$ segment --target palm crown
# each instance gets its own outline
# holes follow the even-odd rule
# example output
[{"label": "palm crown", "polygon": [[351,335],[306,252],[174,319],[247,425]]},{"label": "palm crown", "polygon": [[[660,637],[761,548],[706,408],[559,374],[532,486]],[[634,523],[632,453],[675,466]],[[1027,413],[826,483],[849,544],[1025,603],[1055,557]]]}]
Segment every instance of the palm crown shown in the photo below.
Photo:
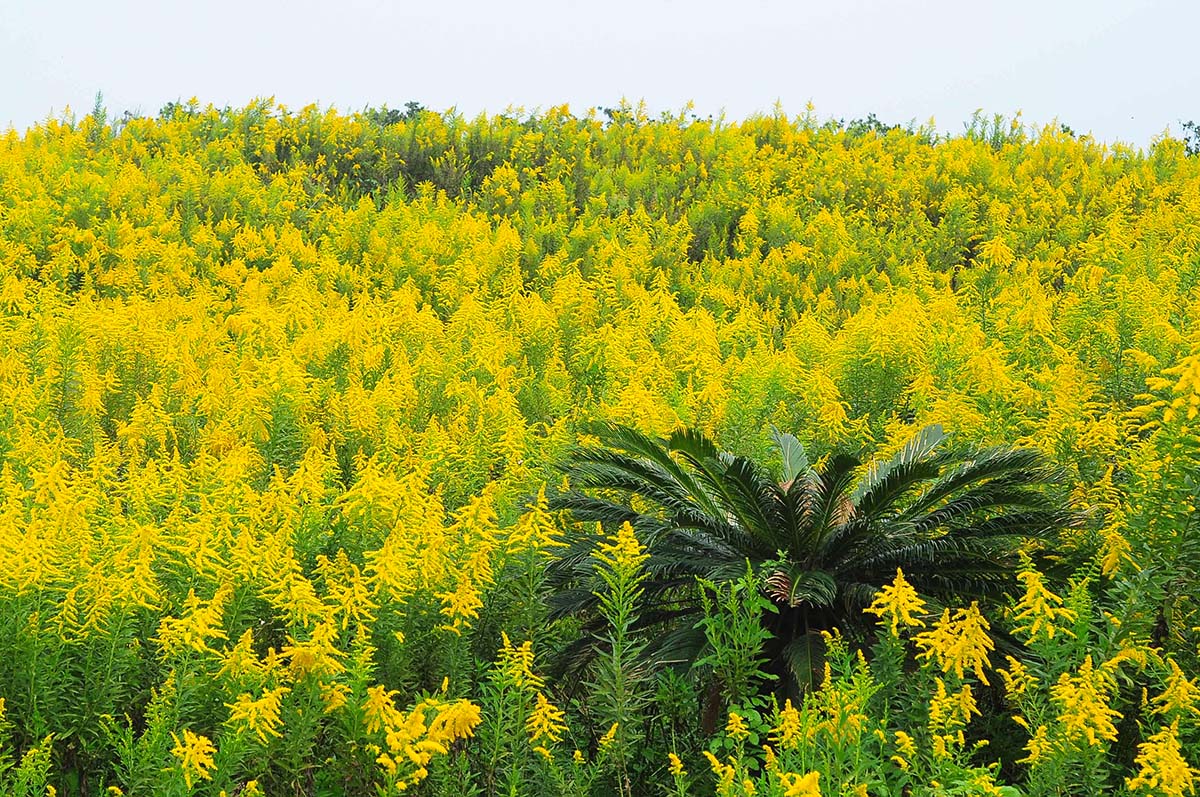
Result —
[{"label": "palm crown", "polygon": [[595,521],[607,528],[630,522],[649,553],[641,619],[643,626],[668,624],[645,651],[655,665],[689,662],[700,652],[705,638],[686,620],[698,614],[697,578],[718,582],[738,579],[750,564],[778,611],[762,618],[774,636],[767,654],[780,676],[789,672],[805,683],[811,673],[813,633],[856,625],[877,591],[902,568],[909,582],[933,601],[998,595],[1008,588],[1017,549],[1030,538],[1044,538],[1076,519],[1046,487],[1058,477],[1035,450],[1006,447],[939,451],[947,436],[937,424],[916,433],[892,458],[865,466],[854,456],[834,454],[813,466],[795,436],[774,432],[783,465],[777,474],[753,460],[721,451],[700,431],[684,428],[660,440],[627,427],[605,426],[597,430],[601,445],[579,447],[563,466],[572,488],[554,497],[551,506],[568,511],[579,522],[550,571],[553,613],[592,617],[596,590],[591,554],[596,538],[585,526]]}]

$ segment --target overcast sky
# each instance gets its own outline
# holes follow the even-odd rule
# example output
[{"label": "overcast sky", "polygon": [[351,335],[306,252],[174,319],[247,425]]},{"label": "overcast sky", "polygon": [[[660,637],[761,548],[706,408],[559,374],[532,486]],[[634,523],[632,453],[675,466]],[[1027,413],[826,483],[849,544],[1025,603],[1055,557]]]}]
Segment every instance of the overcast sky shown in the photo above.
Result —
[{"label": "overcast sky", "polygon": [[1011,0],[984,3],[955,0],[854,2],[661,0],[428,2],[369,0],[258,2],[254,0],[0,0],[0,127],[25,128],[69,106],[82,117],[100,90],[112,115],[129,110],[154,115],[165,102],[197,96],[202,103],[243,105],[265,95],[296,108],[314,102],[344,110],[416,100],[438,111],[452,106],[469,115],[518,105],[530,110],[568,102],[574,111],[643,99],[652,111],[678,110],[691,99],[700,115],[724,113],[734,120],[781,105],[788,114],[799,114],[811,100],[819,117],[852,119],[872,112],[885,122],[934,121],[942,132],[959,132],[977,107],[1043,124],[1057,119],[1079,132],[1142,146],[1181,120],[1200,119],[1200,2]]}]

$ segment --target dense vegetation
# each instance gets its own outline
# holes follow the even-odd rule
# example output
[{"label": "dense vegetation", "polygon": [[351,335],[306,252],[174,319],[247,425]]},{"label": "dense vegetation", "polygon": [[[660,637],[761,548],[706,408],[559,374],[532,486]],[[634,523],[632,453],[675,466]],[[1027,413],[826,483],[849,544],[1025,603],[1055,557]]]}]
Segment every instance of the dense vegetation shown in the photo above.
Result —
[{"label": "dense vegetation", "polygon": [[[733,124],[624,106],[580,117],[564,109],[468,119],[418,108],[347,115],[259,103],[236,111],[191,103],[172,104],[155,119],[64,118],[0,138],[0,791],[13,795],[665,794],[778,795],[1192,794],[1200,761],[1200,529],[1200,159],[1167,137],[1145,151],[979,117],[962,136],[772,114]],[[763,491],[785,493],[800,474],[873,479],[857,462],[903,460],[906,440],[939,423],[954,454],[1011,445],[1056,472],[1073,512],[1009,551],[1015,567],[999,591],[918,593],[902,569],[855,582],[852,618],[803,626],[821,639],[808,689],[773,667],[779,606],[813,602],[825,586],[783,566],[802,553],[758,551],[662,588],[651,495],[602,489],[596,498],[631,502],[605,528],[551,508],[579,498],[560,470],[594,450],[604,424],[629,425],[651,443],[674,432],[745,459]],[[660,626],[641,616],[649,593],[690,602],[691,655],[652,660]],[[1065,497],[1020,477],[997,488],[1033,491],[1066,512]]]}]

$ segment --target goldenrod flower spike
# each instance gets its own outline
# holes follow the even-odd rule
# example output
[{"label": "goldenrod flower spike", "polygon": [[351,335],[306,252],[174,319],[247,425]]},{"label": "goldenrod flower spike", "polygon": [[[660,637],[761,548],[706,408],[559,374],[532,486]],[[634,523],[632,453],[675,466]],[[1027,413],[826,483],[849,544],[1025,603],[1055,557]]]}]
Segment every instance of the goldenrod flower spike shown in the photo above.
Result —
[{"label": "goldenrod flower spike", "polygon": [[1200,771],[1192,767],[1184,756],[1179,737],[1179,721],[1175,720],[1171,725],[1162,729],[1139,746],[1139,752],[1135,762],[1139,769],[1137,776],[1125,780],[1130,791],[1164,797],[1180,797],[1195,794],[1197,781],[1200,777]]},{"label": "goldenrod flower spike", "polygon": [[920,651],[919,658],[935,660],[943,673],[954,672],[957,677],[962,678],[967,670],[971,670],[984,685],[989,684],[985,672],[990,651],[995,647],[988,633],[990,625],[980,612],[976,601],[967,609],[958,609],[952,615],[950,609],[946,608],[932,630],[918,634],[915,641]]},{"label": "goldenrod flower spike", "polygon": [[778,722],[771,732],[771,740],[782,750],[792,750],[796,748],[801,740],[802,734],[801,719],[799,711],[794,707],[790,698],[785,701],[784,707],[780,709]]},{"label": "goldenrod flower spike", "polygon": [[1154,699],[1154,713],[1168,715],[1193,715],[1200,716],[1200,682],[1196,679],[1188,679],[1173,657],[1167,661],[1171,671],[1164,691]]},{"label": "goldenrod flower spike", "polygon": [[176,744],[172,751],[172,755],[179,760],[187,788],[192,789],[194,779],[212,780],[211,772],[216,768],[213,757],[217,750],[208,738],[202,735],[198,735],[189,730],[184,730],[182,740],[175,733],[171,734]]},{"label": "goldenrod flower spike", "polygon": [[1061,628],[1060,623],[1068,624],[1074,622],[1076,618],[1075,612],[1064,607],[1062,598],[1049,590],[1045,585],[1043,576],[1026,559],[1026,567],[1017,576],[1025,584],[1026,591],[1017,605],[1018,612],[1015,619],[1023,624],[1013,629],[1018,633],[1025,634],[1029,642],[1033,643],[1043,637],[1047,640],[1052,640],[1057,632],[1070,636],[1075,636],[1069,628]]},{"label": "goldenrod flower spike", "polygon": [[288,687],[281,686],[264,692],[262,697],[256,700],[248,693],[241,693],[234,704],[225,704],[231,711],[228,723],[240,729],[247,729],[253,733],[262,744],[267,744],[270,737],[281,737],[279,727],[281,723],[280,710],[282,697],[291,691]]},{"label": "goldenrod flower spike", "polygon": [[742,741],[749,737],[750,733],[742,716],[735,711],[729,712],[728,721],[725,730],[728,736],[736,741]]},{"label": "goldenrod flower spike", "polygon": [[821,791],[819,785],[820,774],[817,770],[802,776],[791,773],[781,773],[779,777],[784,790],[784,797],[821,797]]},{"label": "goldenrod flower spike", "polygon": [[909,627],[924,627],[925,623],[917,616],[924,611],[926,605],[909,582],[905,579],[901,569],[897,568],[896,577],[892,583],[883,587],[877,594],[875,600],[865,611],[876,615],[882,623],[887,623],[893,636],[898,636],[900,624]]},{"label": "goldenrod flower spike", "polygon": [[564,712],[551,703],[540,690],[536,696],[536,704],[526,721],[526,730],[530,737],[530,742],[536,744],[544,740],[549,743],[556,743],[561,741],[563,733],[567,730],[564,720]]},{"label": "goldenrod flower spike", "polygon": [[1090,654],[1085,659],[1075,676],[1064,672],[1051,690],[1052,699],[1059,708],[1059,719],[1065,730],[1068,739],[1086,741],[1090,746],[1102,747],[1102,741],[1115,742],[1118,734],[1113,721],[1121,719],[1121,714],[1110,707],[1109,699],[1115,684],[1110,675],[1103,670],[1094,668]]}]

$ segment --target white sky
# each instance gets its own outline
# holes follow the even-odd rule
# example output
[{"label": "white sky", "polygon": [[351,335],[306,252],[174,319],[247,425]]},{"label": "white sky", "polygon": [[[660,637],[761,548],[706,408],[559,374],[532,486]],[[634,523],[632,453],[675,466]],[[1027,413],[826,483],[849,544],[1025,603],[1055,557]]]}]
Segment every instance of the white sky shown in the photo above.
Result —
[{"label": "white sky", "polygon": [[1105,141],[1121,140],[1141,147],[1180,120],[1200,119],[1200,3],[1195,0],[1057,1],[896,0],[829,2],[757,0],[467,1],[443,4],[408,0],[274,1],[239,0],[0,0],[0,126],[22,129],[69,105],[80,117],[90,110],[96,90],[103,91],[111,116],[128,109],[154,115],[167,101],[197,96],[202,103],[243,105],[258,96],[272,96],[295,109],[312,102],[347,110],[416,100],[438,111],[453,106],[468,115],[519,105],[531,110],[569,102],[574,111],[644,99],[652,112],[677,111],[690,99],[700,115],[724,111],[731,120],[771,109],[778,99],[788,114],[800,114],[811,100],[819,118],[876,116],[887,122],[935,121],[941,131],[958,133],[975,108],[1010,115],[1020,109],[1026,122],[1060,121]]}]

